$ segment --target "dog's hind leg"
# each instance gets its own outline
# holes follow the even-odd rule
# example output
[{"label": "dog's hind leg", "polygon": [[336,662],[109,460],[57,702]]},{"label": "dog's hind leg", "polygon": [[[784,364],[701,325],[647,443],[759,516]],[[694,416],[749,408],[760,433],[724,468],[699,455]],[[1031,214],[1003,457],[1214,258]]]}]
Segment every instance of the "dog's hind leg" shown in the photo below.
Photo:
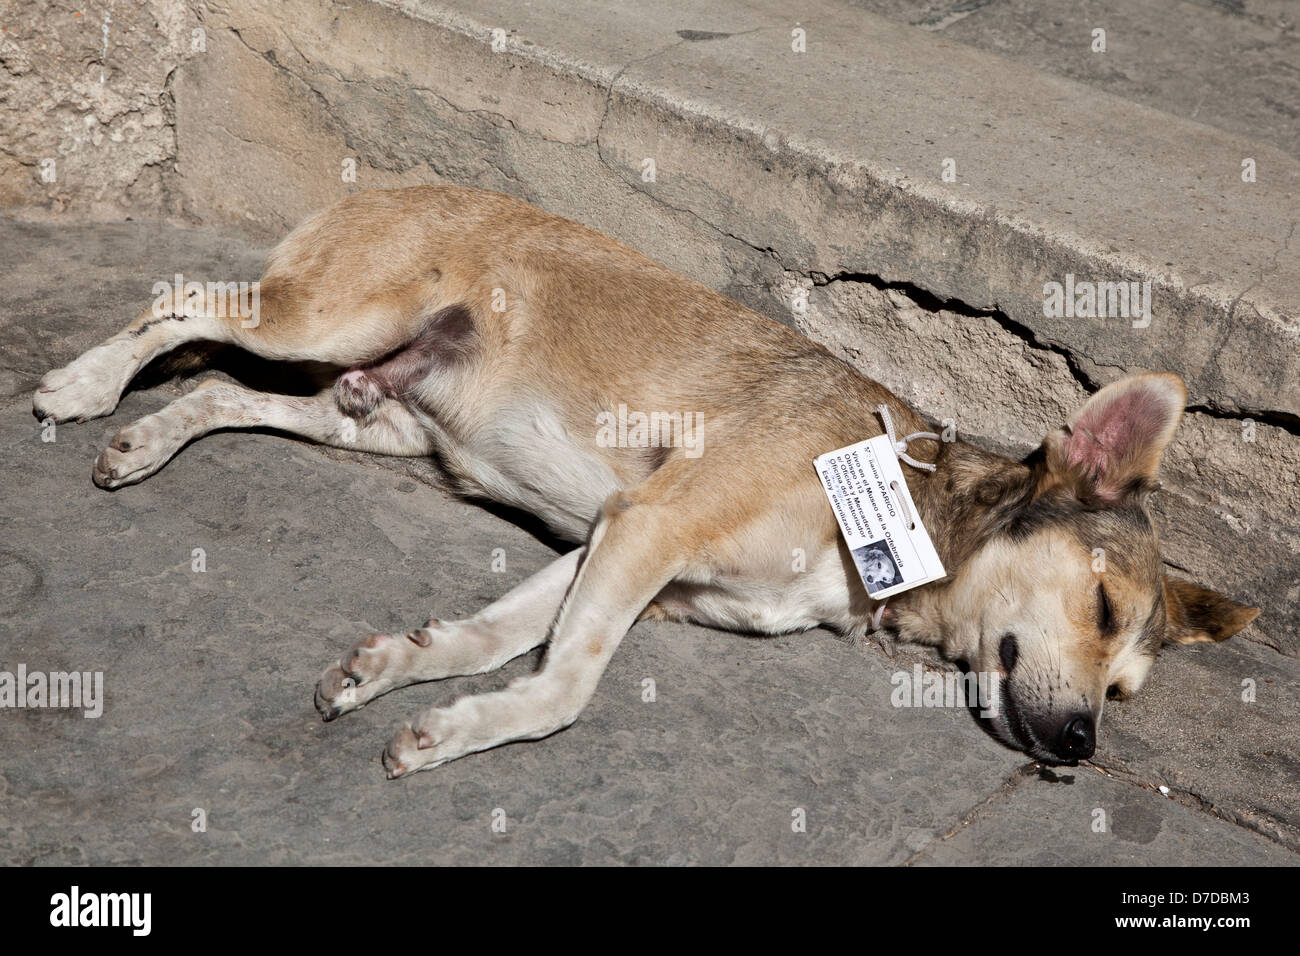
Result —
[{"label": "dog's hind leg", "polygon": [[33,411],[38,418],[57,422],[84,421],[112,414],[129,382],[150,360],[187,342],[199,340],[230,342],[234,336],[227,320],[203,314],[194,315],[172,314],[170,310],[147,310],[119,333],[84,353],[68,365],[45,373],[33,398]]},{"label": "dog's hind leg", "polygon": [[327,282],[318,288],[291,278],[294,262],[279,261],[279,274],[268,273],[256,284],[258,296],[232,299],[229,293],[193,282],[190,292],[170,290],[120,332],[66,365],[44,375],[33,397],[33,412],[41,419],[85,421],[112,413],[129,382],[150,360],[190,341],[208,341],[236,345],[266,359],[309,360],[345,367],[369,364],[398,349],[404,357],[396,369],[409,373],[440,357],[439,349],[463,347],[474,322],[465,308],[429,312],[428,304],[436,297],[436,284],[425,278],[397,284],[373,281],[350,284],[345,297]]},{"label": "dog's hind leg", "polygon": [[158,470],[189,442],[216,429],[268,428],[302,436],[323,444],[360,451],[405,456],[430,454],[435,444],[431,435],[402,403],[385,397],[376,401],[363,418],[352,418],[340,408],[340,399],[334,390],[325,390],[314,396],[302,397],[261,393],[217,379],[210,379],[158,411],[120,429],[94,463],[92,477],[97,486],[110,489],[141,481]]},{"label": "dog's hind leg", "polygon": [[433,621],[403,635],[369,635],[339,661],[327,667],[318,684],[315,699],[317,709],[327,721],[355,709],[388,691],[415,683],[492,671],[544,642],[564,596],[575,575],[583,549],[579,547],[555,561],[470,618],[447,622]]}]

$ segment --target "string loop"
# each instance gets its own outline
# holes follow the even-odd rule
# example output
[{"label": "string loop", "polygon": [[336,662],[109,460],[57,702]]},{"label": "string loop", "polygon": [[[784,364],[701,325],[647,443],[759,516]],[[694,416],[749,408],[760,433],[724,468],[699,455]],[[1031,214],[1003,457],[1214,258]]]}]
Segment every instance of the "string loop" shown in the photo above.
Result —
[{"label": "string loop", "polygon": [[891,416],[888,407],[884,404],[879,404],[877,409],[885,428],[887,436],[899,459],[918,469],[933,472],[937,470],[937,464],[918,461],[907,454],[908,442],[917,439],[931,439],[937,441],[942,440],[940,435],[932,432],[916,432],[905,437],[901,441],[897,439]]}]

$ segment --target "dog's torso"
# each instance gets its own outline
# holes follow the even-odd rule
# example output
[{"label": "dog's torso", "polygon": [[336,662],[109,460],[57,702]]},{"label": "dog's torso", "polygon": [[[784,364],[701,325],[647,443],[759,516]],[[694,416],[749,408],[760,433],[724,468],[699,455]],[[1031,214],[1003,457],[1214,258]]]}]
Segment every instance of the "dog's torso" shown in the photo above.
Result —
[{"label": "dog's torso", "polygon": [[[872,408],[889,400],[906,426],[922,423],[891,396],[797,333],[673,272],[599,233],[500,195],[431,187],[410,244],[399,253],[418,262],[422,280],[397,298],[422,300],[418,320],[403,328],[409,344],[386,350],[371,367],[381,376],[389,366],[407,364],[395,393],[434,437],[438,458],[461,491],[534,513],[561,537],[581,543],[611,495],[634,490],[653,478],[715,499],[704,511],[712,528],[725,519],[728,532],[666,589],[650,612],[741,630],[779,633],[827,623],[849,631],[865,629],[872,607],[840,538],[811,462],[816,456],[881,432]],[[272,256],[265,283],[276,283],[278,262],[293,259],[295,275],[313,269],[300,250],[329,248],[314,237],[377,228],[390,193],[361,194],[304,225]],[[781,505],[758,513],[726,515],[736,490],[761,484]]]}]

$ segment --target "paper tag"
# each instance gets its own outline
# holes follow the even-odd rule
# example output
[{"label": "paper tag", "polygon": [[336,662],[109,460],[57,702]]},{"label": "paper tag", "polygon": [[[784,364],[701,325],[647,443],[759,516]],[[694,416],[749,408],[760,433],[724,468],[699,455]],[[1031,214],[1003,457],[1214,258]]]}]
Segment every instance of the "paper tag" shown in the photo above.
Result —
[{"label": "paper tag", "polygon": [[895,452],[887,435],[881,435],[815,458],[814,463],[853,558],[871,599],[880,600],[901,592],[946,577],[945,570],[914,505]]}]

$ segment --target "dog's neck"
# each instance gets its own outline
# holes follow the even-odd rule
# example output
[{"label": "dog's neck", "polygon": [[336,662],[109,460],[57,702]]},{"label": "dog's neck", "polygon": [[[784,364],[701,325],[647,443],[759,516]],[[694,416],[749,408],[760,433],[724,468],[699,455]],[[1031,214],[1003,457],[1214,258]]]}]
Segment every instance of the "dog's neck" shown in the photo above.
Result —
[{"label": "dog's neck", "polygon": [[909,638],[925,639],[919,632],[935,628],[946,583],[951,582],[965,562],[980,548],[1032,490],[1034,479],[1032,469],[1025,464],[982,450],[964,441],[940,442],[927,439],[913,441],[907,450],[915,459],[936,464],[935,472],[903,466],[908,486],[922,521],[948,573],[945,579],[892,597],[886,622],[897,625]]}]

